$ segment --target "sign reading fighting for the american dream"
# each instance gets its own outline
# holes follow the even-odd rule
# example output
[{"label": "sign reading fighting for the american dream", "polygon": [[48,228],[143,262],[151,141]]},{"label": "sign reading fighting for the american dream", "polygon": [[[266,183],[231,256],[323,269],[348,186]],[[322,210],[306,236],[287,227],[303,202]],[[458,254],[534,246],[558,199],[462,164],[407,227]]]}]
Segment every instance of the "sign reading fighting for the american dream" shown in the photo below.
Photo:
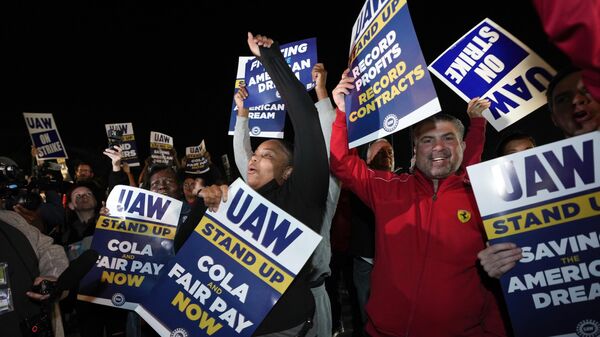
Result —
[{"label": "sign reading fighting for the american dream", "polygon": [[111,192],[106,203],[109,215],[99,217],[93,237],[91,248],[99,252],[99,257],[95,265],[80,283],[78,299],[100,304],[133,310],[142,299],[149,295],[160,274],[164,272],[166,263],[173,257],[173,242],[182,206],[181,201],[153,192],[133,187],[118,185]]},{"label": "sign reading fighting for the american dream", "polygon": [[[250,106],[248,102],[244,101],[244,106],[249,109],[248,120],[248,125],[250,136],[256,137],[279,138],[283,138],[284,132],[286,114],[285,105],[281,99],[275,101],[254,106]],[[253,57],[239,57],[237,77],[235,85],[236,92],[241,85],[245,85],[245,78],[246,64],[249,60],[256,59]],[[232,104],[228,134],[233,135],[234,133],[237,115],[237,107],[234,100]]]},{"label": "sign reading fighting for the american dream", "polygon": [[467,102],[476,97],[487,98],[491,101],[491,107],[482,114],[495,129],[499,131],[521,119],[546,103],[545,92],[549,82],[556,72],[553,68],[549,65],[527,46],[490,19],[486,18],[467,33],[433,62],[428,69],[463,99]]},{"label": "sign reading fighting for the american dream", "polygon": [[596,336],[600,334],[600,130],[510,155],[467,167],[490,244],[502,242],[512,242],[522,249],[523,258],[500,279],[515,335],[519,337]]},{"label": "sign reading fighting for the american dream", "polygon": [[37,150],[37,159],[42,160],[68,158],[65,148],[61,139],[52,114],[50,113],[28,113],[24,112],[23,114],[33,144]]},{"label": "sign reading fighting for the american dream", "polygon": [[[291,70],[308,91],[314,87],[314,83],[312,79],[312,69],[317,61],[317,53],[316,38],[311,38],[286,44],[279,47],[282,53]],[[245,101],[246,107],[253,107],[277,101],[282,99],[273,81],[260,61],[253,56],[245,65],[245,82],[249,95]]]},{"label": "sign reading fighting for the american dream", "polygon": [[136,310],[161,336],[217,336],[221,337],[250,336],[293,281],[321,239],[319,235],[264,198],[238,179],[229,188],[227,202],[221,203],[217,212],[207,211],[191,235],[187,240],[151,292],[161,296],[148,296]]},{"label": "sign reading fighting for the american dream", "polygon": [[345,99],[349,146],[352,148],[401,130],[440,111],[440,105],[416,36],[405,0],[391,0],[385,1],[367,0],[364,5],[353,28],[349,59],[350,75],[355,78],[354,87]]}]

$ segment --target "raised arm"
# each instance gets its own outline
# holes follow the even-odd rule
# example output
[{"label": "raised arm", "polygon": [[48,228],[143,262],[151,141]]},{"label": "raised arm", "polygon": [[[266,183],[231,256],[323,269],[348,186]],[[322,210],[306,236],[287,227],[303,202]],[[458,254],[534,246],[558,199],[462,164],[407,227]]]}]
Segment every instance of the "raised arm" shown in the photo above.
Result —
[{"label": "raised arm", "polygon": [[486,121],[482,114],[485,110],[489,108],[491,103],[488,99],[479,99],[479,97],[475,97],[468,103],[467,110],[470,120],[470,126],[465,138],[466,147],[463,156],[463,166],[466,167],[473,164],[480,163],[485,143]]},{"label": "raised arm", "polygon": [[255,37],[248,32],[248,44],[253,52],[260,60],[273,81],[286,106],[289,118],[294,130],[294,142],[293,173],[287,181],[285,188],[293,191],[293,195],[310,204],[324,205],[327,193],[329,171],[328,167],[325,143],[321,130],[317,112],[310,96],[302,83],[298,81],[282,54],[277,43],[270,39],[259,35]]},{"label": "raised arm", "polygon": [[241,177],[246,181],[247,179],[247,169],[250,158],[251,160],[252,152],[249,134],[249,121],[248,117],[249,113],[249,109],[244,106],[244,100],[248,97],[248,93],[244,85],[241,85],[239,89],[234,96],[237,108],[237,114],[233,138],[234,160]]},{"label": "raised arm", "polygon": [[354,78],[349,76],[349,72],[347,68],[342,75],[340,82],[333,91],[333,98],[338,108],[336,114],[336,119],[332,126],[330,164],[331,171],[341,182],[346,187],[351,190],[366,204],[372,208],[372,204],[368,191],[368,187],[370,174],[367,165],[358,155],[356,149],[349,150],[348,145],[348,141],[345,108],[345,96],[349,94],[350,89],[354,88]]}]

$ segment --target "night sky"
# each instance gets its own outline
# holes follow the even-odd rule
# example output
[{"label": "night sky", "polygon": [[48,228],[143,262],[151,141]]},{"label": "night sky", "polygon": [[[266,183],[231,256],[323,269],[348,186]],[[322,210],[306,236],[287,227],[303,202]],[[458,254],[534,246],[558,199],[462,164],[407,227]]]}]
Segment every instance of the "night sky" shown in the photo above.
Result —
[{"label": "night sky", "polygon": [[[85,1],[4,2],[1,9],[2,53],[0,79],[2,86],[0,106],[3,121],[0,125],[0,155],[11,157],[28,169],[30,142],[22,112],[44,112],[53,114],[71,160],[81,159],[92,162],[100,173],[108,171],[110,160],[101,154],[106,144],[104,123],[133,122],[138,149],[143,160],[148,154],[149,131],[158,131],[173,136],[178,153],[183,156],[186,146],[198,145],[205,138],[207,148],[217,162],[222,154],[227,154],[233,164],[231,137],[227,134],[238,56],[250,55],[246,42],[246,31],[267,35],[283,43],[317,36],[319,60],[329,70],[328,85],[331,92],[346,64],[351,30],[364,1],[310,1],[282,1],[210,2],[205,1],[155,2],[133,1]],[[554,67],[560,69],[568,63],[566,57],[548,42],[530,1],[482,1],[474,2],[409,0],[408,4],[426,62],[431,62],[460,37],[487,16],[520,39]],[[506,130],[520,129],[533,135],[540,144],[560,139],[562,134],[552,125],[546,108],[542,108]],[[434,83],[443,110],[466,121],[466,103],[434,77]],[[398,166],[406,166],[410,157],[408,133],[403,131],[393,136]],[[485,157],[489,159],[501,135],[488,125]]]}]

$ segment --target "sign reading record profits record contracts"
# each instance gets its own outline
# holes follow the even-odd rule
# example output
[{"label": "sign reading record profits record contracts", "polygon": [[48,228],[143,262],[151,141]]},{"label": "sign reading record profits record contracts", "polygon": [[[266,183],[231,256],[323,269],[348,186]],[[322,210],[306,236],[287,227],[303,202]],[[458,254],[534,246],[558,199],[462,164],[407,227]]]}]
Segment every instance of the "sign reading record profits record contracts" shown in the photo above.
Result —
[{"label": "sign reading record profits record contracts", "polygon": [[406,1],[391,0],[385,1],[367,0],[364,5],[353,28],[349,59],[351,76],[355,78],[354,87],[346,97],[345,102],[347,118],[349,146],[352,148],[401,130],[440,111],[441,109],[414,30]]},{"label": "sign reading record profits record contracts", "polygon": [[468,102],[475,97],[488,98],[491,102],[490,109],[484,111],[483,115],[495,129],[499,131],[521,119],[546,103],[545,92],[549,82],[556,72],[548,64],[529,48],[515,37],[492,21],[486,18],[449,48],[430,65],[429,70],[463,99]]},{"label": "sign reading record profits record contracts", "polygon": [[563,337],[600,336],[600,130],[467,167],[468,172],[490,244],[510,242],[521,248],[523,256],[514,267],[502,276],[500,280],[516,337]]},{"label": "sign reading record profits record contracts", "polygon": [[238,179],[229,188],[227,202],[221,203],[217,212],[207,211],[193,232],[171,262],[151,292],[160,296],[148,296],[136,310],[161,336],[213,336],[224,337],[251,336],[300,271],[321,239],[319,235],[264,198]]}]

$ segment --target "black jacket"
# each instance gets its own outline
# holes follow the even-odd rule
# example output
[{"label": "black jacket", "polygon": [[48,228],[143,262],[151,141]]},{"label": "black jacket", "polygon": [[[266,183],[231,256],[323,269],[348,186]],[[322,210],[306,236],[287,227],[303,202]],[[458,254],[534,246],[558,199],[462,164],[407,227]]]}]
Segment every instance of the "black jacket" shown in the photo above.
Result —
[{"label": "black jacket", "polygon": [[[325,142],[320,127],[318,113],[310,96],[302,84],[296,78],[280,52],[278,44],[274,43],[271,48],[261,48],[261,61],[275,84],[286,106],[291,123],[294,129],[293,173],[280,187],[274,180],[261,187],[257,192],[319,234],[325,208],[328,186],[329,170]],[[315,306],[313,297],[310,290],[308,276],[309,260],[290,286],[257,329],[253,335],[261,335],[293,328],[313,316]],[[192,232],[202,217],[206,209],[200,201],[192,211],[185,224],[178,229],[175,240],[175,248],[178,249]]]}]

